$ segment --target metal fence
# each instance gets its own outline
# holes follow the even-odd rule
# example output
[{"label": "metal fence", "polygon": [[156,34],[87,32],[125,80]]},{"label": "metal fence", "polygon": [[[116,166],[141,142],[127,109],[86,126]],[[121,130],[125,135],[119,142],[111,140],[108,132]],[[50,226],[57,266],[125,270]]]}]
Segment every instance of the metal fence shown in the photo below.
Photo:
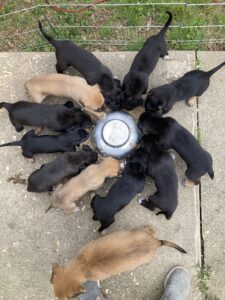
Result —
[{"label": "metal fence", "polygon": [[195,0],[188,2],[167,2],[129,1],[129,3],[119,3],[123,1],[98,0],[100,4],[89,4],[90,0],[83,4],[73,3],[62,3],[55,1],[54,4],[44,1],[28,1],[6,1],[2,4],[2,8],[0,16],[0,51],[49,51],[51,48],[39,33],[37,24],[37,20],[41,18],[45,28],[50,34],[59,39],[69,39],[74,41],[79,45],[84,46],[91,50],[109,51],[126,50],[138,50],[146,38],[160,30],[166,21],[168,16],[164,12],[169,9],[174,15],[172,24],[166,36],[170,49],[189,50],[197,49],[204,50],[225,50],[225,3],[215,0],[206,3],[196,2]]}]

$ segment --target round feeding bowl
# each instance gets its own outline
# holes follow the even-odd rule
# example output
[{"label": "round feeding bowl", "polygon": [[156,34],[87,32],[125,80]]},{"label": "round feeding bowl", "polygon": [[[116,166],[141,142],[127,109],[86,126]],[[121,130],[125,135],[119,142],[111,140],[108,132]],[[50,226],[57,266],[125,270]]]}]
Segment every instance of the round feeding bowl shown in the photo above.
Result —
[{"label": "round feeding bowl", "polygon": [[127,155],[136,145],[138,141],[138,130],[135,122],[133,118],[129,114],[122,112],[112,112],[107,115],[107,117],[99,121],[95,127],[93,135],[95,143],[100,152],[103,154],[114,157],[121,158]]}]

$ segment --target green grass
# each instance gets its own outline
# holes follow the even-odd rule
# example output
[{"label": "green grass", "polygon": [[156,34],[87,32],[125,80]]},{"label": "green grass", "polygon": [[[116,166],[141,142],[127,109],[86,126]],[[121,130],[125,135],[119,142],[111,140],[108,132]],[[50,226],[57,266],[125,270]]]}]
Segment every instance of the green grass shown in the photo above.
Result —
[{"label": "green grass", "polygon": [[214,295],[210,292],[210,282],[213,274],[210,266],[198,266],[200,265],[196,266],[197,275],[196,276],[196,285],[200,293],[203,300],[219,300],[219,298]]},{"label": "green grass", "polygon": [[[49,33],[61,39],[70,39],[91,50],[138,50],[144,42],[148,36],[156,33],[159,29],[152,28],[148,29],[128,27],[127,26],[163,25],[166,21],[168,16],[165,14],[165,10],[171,10],[174,16],[173,25],[179,25],[191,26],[213,24],[225,24],[225,6],[211,7],[213,6],[186,7],[179,5],[142,6],[138,5],[126,7],[101,7],[97,6],[81,13],[67,13],[57,12],[49,8],[39,8],[26,12],[1,17],[1,14],[8,13],[25,7],[29,7],[33,5],[31,0],[20,1],[8,0],[2,1],[3,8],[0,15],[0,49],[7,51],[22,51],[20,50],[48,51],[52,49],[40,35],[37,26],[37,20],[43,16],[47,16],[53,26],[56,27],[54,32],[45,20],[44,24]],[[197,48],[200,50],[225,50],[225,44],[217,43],[207,44],[201,43],[195,40],[216,39],[221,39],[225,37],[225,28],[172,28],[168,31],[166,36],[169,45],[169,49],[184,50],[193,50]],[[137,0],[110,0],[105,3],[137,3]],[[59,26],[90,26],[90,28],[57,28]],[[211,0],[190,0],[189,3],[211,2]],[[90,3],[92,0],[77,0],[76,3]],[[62,3],[62,0],[48,0],[52,3]],[[46,4],[45,0],[39,0],[37,4]],[[165,2],[162,0],[155,0],[150,3],[158,2]],[[149,0],[142,0],[141,3],[149,3]],[[107,28],[107,26],[117,26],[117,28]],[[74,2],[64,0],[63,3]],[[179,0],[176,2],[184,2],[183,0]],[[26,34],[25,31],[33,31]],[[96,26],[101,26],[101,28],[96,28]],[[168,3],[173,2],[169,0]]]}]

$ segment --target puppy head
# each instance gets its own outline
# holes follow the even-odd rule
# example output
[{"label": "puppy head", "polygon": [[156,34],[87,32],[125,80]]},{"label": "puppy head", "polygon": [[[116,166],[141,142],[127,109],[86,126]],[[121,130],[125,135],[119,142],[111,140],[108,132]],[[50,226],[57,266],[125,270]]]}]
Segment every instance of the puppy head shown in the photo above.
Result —
[{"label": "puppy head", "polygon": [[123,100],[124,95],[120,88],[116,87],[115,87],[113,91],[113,92],[105,94],[104,93],[105,100],[105,104],[111,109],[116,111],[121,109],[121,104]]},{"label": "puppy head", "polygon": [[158,113],[158,114],[162,115],[164,106],[164,102],[158,93],[153,89],[151,90],[150,90],[145,101],[145,110],[148,112],[154,113]]},{"label": "puppy head", "polygon": [[103,168],[108,168],[106,169],[110,170],[110,174],[109,177],[112,177],[117,176],[120,170],[120,162],[117,160],[111,157],[106,157],[102,159],[102,162]]},{"label": "puppy head", "polygon": [[122,108],[123,108],[127,110],[131,110],[137,107],[138,106],[143,106],[144,104],[144,100],[140,97],[142,96],[129,97],[128,98],[124,92],[124,97],[122,101],[121,100],[121,104]]},{"label": "puppy head", "polygon": [[52,270],[51,283],[52,283],[55,296],[60,300],[68,300],[74,298],[82,293],[86,292],[85,291],[84,287],[80,284],[80,282],[76,279],[72,273],[65,269],[65,267],[60,267],[59,265],[55,264],[54,263]]},{"label": "puppy head", "polygon": [[151,132],[151,133],[156,134],[157,134],[156,126],[158,122],[159,118],[160,119],[162,118],[156,113],[144,112],[140,117],[138,121],[138,127],[140,131],[144,134]]}]

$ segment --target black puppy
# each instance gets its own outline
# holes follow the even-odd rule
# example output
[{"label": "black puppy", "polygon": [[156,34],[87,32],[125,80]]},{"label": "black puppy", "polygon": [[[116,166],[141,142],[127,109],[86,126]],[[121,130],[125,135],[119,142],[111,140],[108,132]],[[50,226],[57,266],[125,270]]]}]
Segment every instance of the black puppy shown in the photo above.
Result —
[{"label": "black puppy", "polygon": [[142,148],[138,148],[134,153],[129,159],[126,165],[121,178],[111,187],[106,197],[102,197],[98,195],[95,195],[92,200],[91,205],[93,212],[93,220],[99,220],[102,226],[97,230],[100,232],[107,228],[114,222],[114,218],[115,214],[129,204],[130,202],[136,194],[141,192],[144,188],[145,182],[145,174],[147,166],[147,152]]},{"label": "black puppy", "polygon": [[172,13],[168,11],[165,12],[170,16],[168,20],[160,32],[156,35],[150,37],[146,41],[142,49],[136,55],[129,71],[124,78],[123,82],[124,98],[122,105],[123,108],[130,110],[138,106],[143,104],[143,100],[140,98],[143,94],[147,93],[148,84],[148,80],[149,76],[155,67],[159,58],[159,57],[163,58],[168,55],[166,43],[165,38],[165,34],[172,20]]},{"label": "black puppy", "polygon": [[157,87],[150,90],[147,96],[145,103],[145,107],[146,111],[153,112],[158,112],[164,114],[171,110],[175,102],[186,100],[186,104],[190,106],[192,105],[192,101],[193,97],[198,97],[202,95],[208,87],[210,82],[210,77],[221,68],[225,65],[225,61],[219,65],[211,70],[207,72],[200,70],[194,70],[187,73],[179,79],[172,82],[168,84]]},{"label": "black puppy", "polygon": [[181,157],[185,162],[187,166],[187,169],[185,173],[186,177],[191,181],[185,180],[184,183],[185,186],[191,186],[199,184],[201,176],[207,173],[212,180],[214,178],[213,163],[211,155],[203,149],[193,135],[186,129],[182,126],[174,119],[170,117],[160,118],[162,117],[154,117],[148,112],[142,114],[138,122],[138,126],[140,130],[145,133],[149,132],[155,134],[157,134],[159,142],[163,149],[174,149]]},{"label": "black puppy", "polygon": [[0,145],[0,147],[11,146],[21,146],[22,150],[22,155],[27,158],[33,158],[34,155],[38,153],[46,153],[63,152],[67,152],[74,151],[75,146],[79,146],[80,143],[85,141],[88,137],[88,133],[84,129],[76,128],[71,128],[65,133],[58,135],[36,135],[34,130],[29,131],[23,136],[21,140],[8,143]]},{"label": "black puppy", "polygon": [[40,31],[44,37],[55,49],[57,63],[56,65],[56,69],[58,73],[63,73],[70,65],[76,69],[83,75],[87,82],[91,85],[99,84],[102,91],[103,95],[115,99],[118,92],[116,85],[115,86],[113,75],[109,68],[102,63],[90,52],[77,46],[76,44],[70,41],[66,40],[57,40],[48,35],[44,30],[40,21],[38,22]]},{"label": "black puppy", "polygon": [[19,101],[12,104],[11,103],[1,102],[0,104],[0,108],[4,108],[8,111],[10,120],[12,124],[15,128],[17,132],[22,131],[24,126],[31,126],[42,127],[47,128],[54,131],[61,131],[71,127],[76,126],[84,128],[89,128],[93,125],[91,119],[88,114],[84,112],[79,108],[75,107],[69,108],[65,105],[59,104],[51,105],[26,102],[27,101]]},{"label": "black puppy", "polygon": [[95,163],[98,157],[97,153],[91,149],[88,145],[83,145],[82,150],[78,152],[67,152],[62,154],[53,161],[49,163],[42,165],[40,169],[35,170],[28,178],[28,185],[27,190],[30,192],[40,192],[51,191],[53,186],[61,182],[65,179],[78,174],[84,169],[91,164]]},{"label": "black puppy", "polygon": [[142,145],[148,153],[148,162],[147,175],[153,178],[157,191],[146,200],[145,199],[140,202],[141,205],[153,211],[157,207],[162,211],[157,214],[165,214],[166,218],[169,219],[171,218],[177,206],[178,202],[178,180],[173,160],[171,156],[167,151],[162,149],[158,142],[156,135],[149,134],[142,137]]}]

